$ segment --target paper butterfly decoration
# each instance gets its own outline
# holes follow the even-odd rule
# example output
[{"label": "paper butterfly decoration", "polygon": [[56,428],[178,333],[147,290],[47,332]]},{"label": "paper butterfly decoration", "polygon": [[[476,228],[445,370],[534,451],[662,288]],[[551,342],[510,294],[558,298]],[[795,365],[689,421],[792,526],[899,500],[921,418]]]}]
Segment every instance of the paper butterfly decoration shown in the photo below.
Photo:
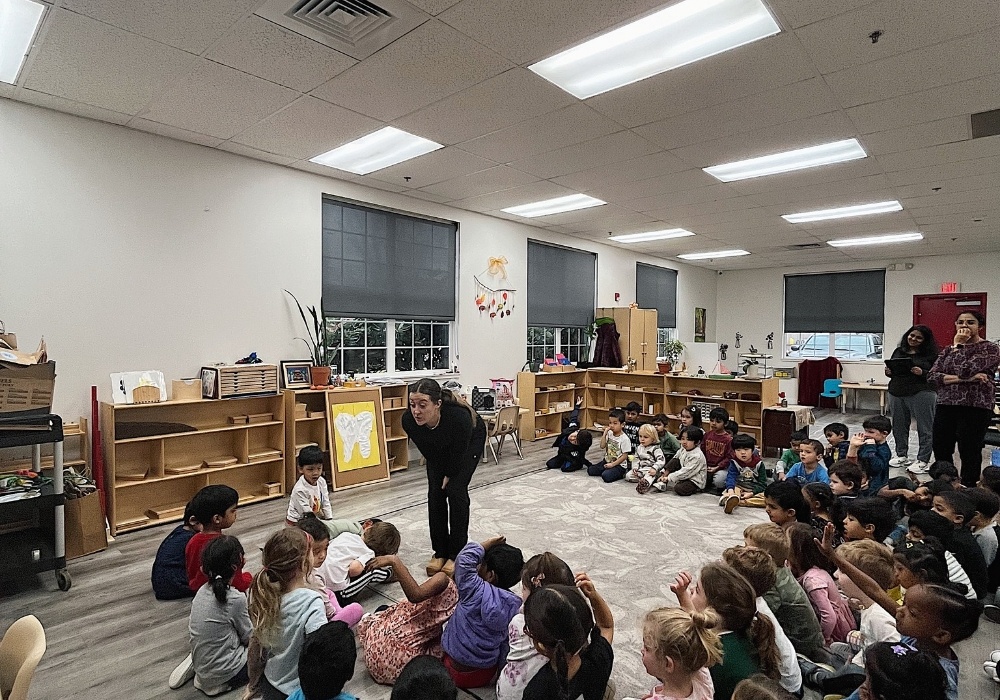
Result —
[{"label": "paper butterfly decoration", "polygon": [[371,453],[371,443],[370,436],[374,418],[373,412],[364,411],[356,415],[341,413],[335,417],[335,428],[343,447],[343,461],[349,461],[354,450],[357,445],[363,458],[368,458]]}]

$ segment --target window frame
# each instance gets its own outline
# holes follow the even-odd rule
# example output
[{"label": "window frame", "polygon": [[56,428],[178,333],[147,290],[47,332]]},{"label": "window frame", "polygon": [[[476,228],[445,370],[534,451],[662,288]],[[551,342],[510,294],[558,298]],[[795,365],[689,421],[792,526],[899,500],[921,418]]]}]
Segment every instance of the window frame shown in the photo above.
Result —
[{"label": "window frame", "polygon": [[[348,374],[344,362],[344,351],[360,350],[365,353],[365,370],[360,372],[355,370],[355,375],[375,375],[405,378],[426,376],[430,374],[455,373],[457,369],[456,321],[442,321],[341,317],[334,315],[325,315],[324,320],[328,323],[366,323],[364,344],[356,346],[345,346],[341,337],[341,344],[330,349],[337,356],[337,373]],[[430,326],[430,346],[421,346],[409,345],[396,346],[396,337],[398,326],[407,324],[425,324]],[[425,369],[398,370],[396,363],[396,349],[420,349],[425,347],[430,350],[431,355],[430,362],[432,366]],[[385,345],[368,345],[368,324],[385,324]],[[385,349],[385,370],[369,370],[367,354],[371,351]],[[434,349],[446,348],[448,356],[447,367],[433,367],[433,359]],[[434,326],[442,326],[448,329],[448,345],[434,345]]]},{"label": "window frame", "polygon": [[[826,357],[833,357],[844,363],[881,363],[885,357],[885,333],[851,332],[838,331],[825,333],[819,332],[783,333],[782,340],[781,360],[796,361],[815,359],[822,359]],[[882,336],[882,345],[873,342],[873,346],[882,348],[879,357],[850,358],[836,356],[837,346],[836,335],[861,336]],[[789,336],[804,336],[807,340],[799,346],[805,346],[812,337],[824,335],[828,336],[827,345],[828,351],[826,355],[788,355],[792,348],[789,342]],[[829,352],[829,348],[833,348],[833,352]]]},{"label": "window frame", "polygon": [[[547,357],[554,358],[556,354],[564,354],[571,362],[588,361],[593,338],[586,335],[586,328],[581,326],[528,326],[526,332],[526,355],[529,363],[533,361],[532,348],[543,348],[542,358],[538,362]],[[583,359],[571,357],[572,353],[567,354],[563,346],[563,332],[570,336],[572,331],[578,331],[582,342],[574,343],[570,341],[566,343],[566,349],[575,348],[586,351],[587,355]],[[543,333],[549,331],[552,336],[552,343],[530,343],[532,331],[538,332],[540,329]],[[553,348],[550,355],[545,348]],[[585,344],[581,339],[586,339]]]}]

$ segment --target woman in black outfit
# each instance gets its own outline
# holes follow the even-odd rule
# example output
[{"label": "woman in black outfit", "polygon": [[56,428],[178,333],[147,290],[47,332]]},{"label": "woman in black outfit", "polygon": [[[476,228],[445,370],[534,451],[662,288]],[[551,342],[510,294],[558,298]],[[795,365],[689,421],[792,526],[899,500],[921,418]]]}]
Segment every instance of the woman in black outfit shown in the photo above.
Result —
[{"label": "woman in black outfit", "polygon": [[[938,356],[939,351],[930,328],[923,325],[913,325],[904,333],[897,348],[892,353],[891,360],[908,360],[911,366],[895,374],[886,366],[885,375],[889,377],[888,390],[896,457],[889,461],[890,466],[902,466],[914,474],[927,474],[932,451],[933,429],[937,395],[934,387],[928,383],[927,377]],[[917,461],[908,458],[908,447],[911,418],[916,420],[918,439]]]},{"label": "woman in black outfit", "polygon": [[461,549],[467,544],[470,513],[469,483],[483,453],[487,432],[485,423],[474,410],[432,379],[422,379],[409,387],[409,410],[402,415],[402,427],[426,460],[428,483],[428,516],[433,555],[426,568],[429,577],[441,570],[450,575],[454,573],[454,561]]}]

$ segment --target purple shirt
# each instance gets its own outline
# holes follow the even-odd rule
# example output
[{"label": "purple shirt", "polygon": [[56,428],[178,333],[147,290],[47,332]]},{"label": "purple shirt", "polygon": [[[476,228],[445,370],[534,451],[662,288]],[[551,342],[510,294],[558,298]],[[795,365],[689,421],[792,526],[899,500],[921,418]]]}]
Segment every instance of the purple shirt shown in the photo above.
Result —
[{"label": "purple shirt", "polygon": [[483,580],[476,571],[485,553],[481,545],[471,541],[460,552],[455,562],[454,578],[459,594],[458,606],[444,630],[442,637],[442,646],[445,652],[458,663],[471,668],[484,669],[498,666],[504,660],[508,626],[511,620],[518,612],[522,604],[521,598],[508,590],[497,587]]},{"label": "purple shirt", "polygon": [[994,405],[994,384],[977,381],[968,381],[947,385],[943,384],[943,375],[955,375],[964,380],[970,380],[976,373],[983,373],[992,378],[1000,362],[1000,348],[994,343],[986,340],[976,343],[963,345],[958,347],[948,346],[939,355],[928,376],[928,382],[937,388],[937,404],[980,408],[992,410]]}]

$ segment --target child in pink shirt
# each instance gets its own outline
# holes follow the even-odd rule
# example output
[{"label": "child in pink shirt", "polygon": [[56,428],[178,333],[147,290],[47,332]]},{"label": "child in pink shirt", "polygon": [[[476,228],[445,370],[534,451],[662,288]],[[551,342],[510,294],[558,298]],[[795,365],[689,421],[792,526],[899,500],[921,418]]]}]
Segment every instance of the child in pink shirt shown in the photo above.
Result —
[{"label": "child in pink shirt", "polygon": [[846,599],[842,596],[831,572],[835,567],[816,545],[817,532],[810,525],[803,523],[794,523],[785,528],[789,543],[789,566],[809,598],[819,620],[825,643],[828,647],[832,642],[846,642],[849,633],[855,629],[855,619]]}]

